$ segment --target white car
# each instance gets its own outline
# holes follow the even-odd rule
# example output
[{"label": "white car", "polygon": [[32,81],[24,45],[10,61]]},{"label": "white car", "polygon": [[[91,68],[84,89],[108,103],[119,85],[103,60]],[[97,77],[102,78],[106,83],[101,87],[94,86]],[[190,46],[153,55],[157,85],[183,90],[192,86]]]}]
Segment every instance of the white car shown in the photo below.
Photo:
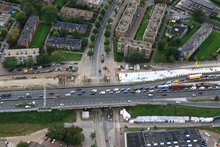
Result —
[{"label": "white car", "polygon": [[113,91],[109,91],[109,94],[113,94],[114,92]]},{"label": "white car", "polygon": [[133,101],[129,100],[128,99],[128,103],[131,103]]},{"label": "white car", "polygon": [[116,94],[119,94],[120,92],[121,91],[116,91]]},{"label": "white car", "polygon": [[97,91],[97,89],[93,89],[90,91],[96,93]]},{"label": "white car", "polygon": [[24,107],[27,109],[31,108],[31,106],[27,105]]},{"label": "white car", "polygon": [[141,90],[136,90],[135,93],[141,93]]},{"label": "white car", "polygon": [[113,91],[119,91],[119,88],[114,88]]},{"label": "white car", "polygon": [[1,105],[2,104],[5,102],[1,101]]},{"label": "white car", "polygon": [[27,96],[28,96],[31,94],[29,93],[24,94]]},{"label": "white car", "polygon": [[150,90],[148,91],[150,92],[154,92],[154,90],[152,89]]},{"label": "white car", "polygon": [[75,91],[73,90],[69,92],[71,93],[69,94],[75,94]]},{"label": "white car", "polygon": [[178,104],[182,103],[180,101],[176,101],[177,105]]},{"label": "white car", "polygon": [[51,143],[54,144],[56,140],[54,138]]},{"label": "white car", "polygon": [[110,92],[111,90],[110,89],[106,89],[106,92]]},{"label": "white car", "polygon": [[149,97],[152,97],[154,95],[152,94],[148,94]]},{"label": "white car", "polygon": [[62,103],[60,103],[60,106],[64,106],[64,104]]},{"label": "white car", "polygon": [[204,90],[206,88],[204,87],[199,87],[199,90]]},{"label": "white car", "polygon": [[101,95],[105,95],[106,92],[104,91],[100,91],[99,94]]},{"label": "white car", "polygon": [[65,96],[71,96],[71,94],[70,93],[66,93]]},{"label": "white car", "polygon": [[196,94],[192,94],[193,97],[196,97]]}]

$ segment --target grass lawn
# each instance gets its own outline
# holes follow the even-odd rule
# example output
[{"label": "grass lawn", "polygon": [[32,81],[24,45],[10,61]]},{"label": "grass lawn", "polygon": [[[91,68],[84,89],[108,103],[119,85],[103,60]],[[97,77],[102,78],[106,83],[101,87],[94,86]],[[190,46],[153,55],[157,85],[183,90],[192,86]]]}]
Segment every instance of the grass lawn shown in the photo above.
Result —
[{"label": "grass lawn", "polygon": [[54,5],[61,7],[66,3],[66,0],[55,0],[54,3]]},{"label": "grass lawn", "polygon": [[214,31],[213,31],[207,39],[202,43],[198,49],[198,53],[195,55],[195,59],[196,58],[199,60],[211,60],[213,59],[212,54],[216,52],[216,49],[217,51],[220,47],[220,32]]},{"label": "grass lawn", "polygon": [[51,26],[45,23],[40,23],[36,31],[36,32],[33,37],[30,47],[42,47],[49,31]]},{"label": "grass lawn", "polygon": [[79,61],[81,59],[82,55],[82,53],[75,52],[63,51],[56,51],[54,52],[58,52],[63,55],[64,59],[63,61]]},{"label": "grass lawn", "polygon": [[23,135],[29,133],[45,128],[49,127],[56,124],[60,124],[66,122],[75,122],[76,118],[76,115],[74,111],[63,111],[55,110],[51,112],[35,112],[37,111],[29,112],[21,112],[13,113],[15,112],[9,113],[0,113],[0,137],[10,136],[19,135]]},{"label": "grass lawn", "polygon": [[209,117],[218,116],[220,113],[220,109],[199,108],[193,107],[182,106],[172,105],[162,106],[164,105],[136,105],[138,106],[131,107],[127,107],[127,111],[130,113],[133,118],[139,116],[188,116],[205,117]]},{"label": "grass lawn", "polygon": [[122,62],[124,58],[124,57],[123,53],[119,53],[117,52],[118,44],[118,39],[117,38],[113,38],[113,42],[114,54],[114,60],[117,62]]},{"label": "grass lawn", "polygon": [[137,32],[136,31],[135,40],[143,40],[143,38],[145,31],[147,27],[150,16],[151,10],[152,12],[153,7],[152,6],[148,8],[147,9],[143,17]]}]

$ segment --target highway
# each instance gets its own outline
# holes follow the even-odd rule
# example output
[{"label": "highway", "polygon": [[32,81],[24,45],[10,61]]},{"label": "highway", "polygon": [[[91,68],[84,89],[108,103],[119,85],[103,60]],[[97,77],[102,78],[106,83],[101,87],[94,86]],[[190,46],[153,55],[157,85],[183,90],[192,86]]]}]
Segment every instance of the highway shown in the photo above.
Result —
[{"label": "highway", "polygon": [[[61,96],[62,97],[58,98],[51,96],[47,99],[47,103],[46,107],[50,108],[59,109],[82,109],[87,108],[110,107],[114,107],[134,105],[141,104],[159,104],[163,103],[176,104],[178,98],[184,99],[182,98],[192,98],[192,93],[198,95],[194,98],[213,98],[220,93],[220,89],[203,90],[203,94],[199,94],[199,90],[189,91],[178,91],[166,92],[167,96],[163,96],[163,93],[159,92],[148,92],[150,91],[139,93],[140,94],[134,93],[125,93],[127,94],[119,93],[115,93],[111,94],[107,93],[104,95],[97,94],[91,95],[90,88],[86,88],[81,90],[86,92],[79,96],[77,93],[70,96],[64,96],[64,92],[65,93],[71,89],[55,90],[50,90],[46,92],[48,97],[50,92],[60,92]],[[36,105],[30,109],[43,108],[43,98],[38,98],[34,96],[41,94],[43,95],[43,91],[36,90],[38,91],[28,91],[32,95],[32,99],[24,98],[19,100],[16,95],[26,95],[27,91],[15,91],[11,92],[12,96],[9,98],[2,98],[0,106],[0,111],[10,111],[27,110],[23,107],[17,107],[14,105],[20,101],[27,102],[35,101]],[[201,107],[220,108],[220,102],[185,102],[183,101],[177,105],[185,105],[190,106]],[[106,89],[108,89],[104,87],[99,87],[99,91]],[[152,98],[148,96],[149,93],[153,94]],[[77,91],[76,89],[73,90]]]}]

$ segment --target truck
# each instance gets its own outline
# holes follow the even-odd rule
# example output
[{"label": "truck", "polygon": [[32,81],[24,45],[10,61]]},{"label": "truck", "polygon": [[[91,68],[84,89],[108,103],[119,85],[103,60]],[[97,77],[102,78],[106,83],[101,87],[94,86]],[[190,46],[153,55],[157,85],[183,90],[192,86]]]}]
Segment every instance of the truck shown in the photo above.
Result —
[{"label": "truck", "polygon": [[209,85],[209,83],[208,82],[204,82],[203,85],[204,87],[208,87]]},{"label": "truck", "polygon": [[17,104],[16,102],[16,106],[19,107],[31,106],[35,106],[36,102],[34,101],[26,103],[25,103],[21,101],[20,100]]},{"label": "truck", "polygon": [[185,78],[189,81],[190,80],[192,80],[200,79],[204,76],[202,74],[197,74],[193,75],[189,75]]},{"label": "truck", "polygon": [[182,89],[186,88],[186,85],[182,84],[171,84],[170,87],[172,89]]},{"label": "truck", "polygon": [[102,53],[101,58],[101,63],[104,63],[104,55]]}]

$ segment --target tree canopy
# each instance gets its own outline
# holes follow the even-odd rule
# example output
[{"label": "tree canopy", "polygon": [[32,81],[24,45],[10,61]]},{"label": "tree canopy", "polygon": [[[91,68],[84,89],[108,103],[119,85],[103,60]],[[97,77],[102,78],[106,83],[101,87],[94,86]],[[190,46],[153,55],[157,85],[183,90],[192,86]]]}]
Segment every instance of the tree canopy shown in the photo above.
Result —
[{"label": "tree canopy", "polygon": [[21,10],[26,14],[24,15],[28,16],[35,14],[38,14],[42,6],[42,5],[41,1],[37,0],[22,0],[21,3]]},{"label": "tree canopy", "polygon": [[63,55],[56,51],[55,50],[52,54],[51,52],[51,60],[54,62],[59,62],[63,60],[64,59]]},{"label": "tree canopy", "polygon": [[205,16],[202,10],[200,9],[195,9],[192,14],[193,19],[197,22],[202,23],[204,22],[205,18]]},{"label": "tree canopy", "polygon": [[21,141],[15,146],[18,147],[28,147],[28,143],[27,142],[23,142]]},{"label": "tree canopy", "polygon": [[49,5],[51,6],[45,6],[41,9],[41,13],[40,11],[42,18],[40,19],[48,23],[53,23],[55,20],[56,22],[56,20],[58,16],[58,12],[57,8],[54,8],[56,7]]},{"label": "tree canopy", "polygon": [[65,144],[76,145],[80,145],[84,140],[84,135],[82,133],[83,129],[76,126],[72,126],[68,128],[66,128],[62,125],[58,125],[53,127],[52,127],[48,129],[48,136],[51,138],[53,138],[61,142],[64,142]]},{"label": "tree canopy", "polygon": [[27,18],[25,14],[22,12],[17,13],[15,15],[15,19],[20,25],[22,28],[24,26],[27,20]]},{"label": "tree canopy", "polygon": [[133,54],[132,54],[127,57],[127,61],[134,64],[144,62],[145,60],[144,54],[138,52]]},{"label": "tree canopy", "polygon": [[4,67],[10,69],[14,69],[17,65],[17,61],[15,57],[6,57],[2,64],[3,66]]}]

